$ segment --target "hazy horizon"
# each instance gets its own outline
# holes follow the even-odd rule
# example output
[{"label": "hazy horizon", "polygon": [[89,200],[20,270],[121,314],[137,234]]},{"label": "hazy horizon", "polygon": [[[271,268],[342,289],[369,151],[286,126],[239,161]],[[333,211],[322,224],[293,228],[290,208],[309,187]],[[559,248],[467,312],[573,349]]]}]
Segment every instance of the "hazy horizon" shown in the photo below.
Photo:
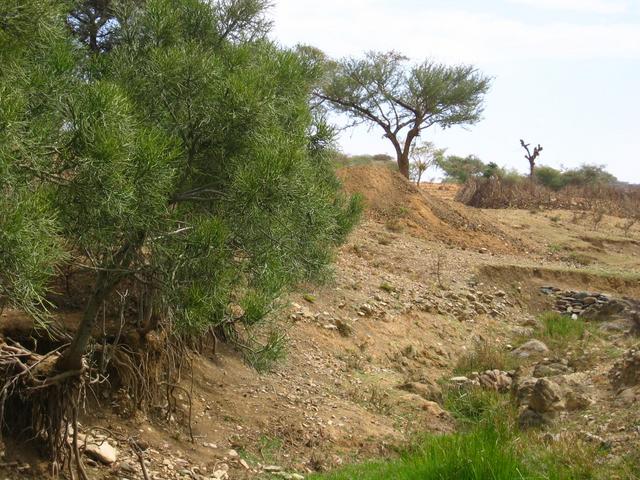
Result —
[{"label": "hazy horizon", "polygon": [[[353,0],[349,2],[330,0],[321,3],[296,0],[277,0],[272,15],[275,22],[273,35],[282,45],[308,44],[319,48],[332,57],[358,56],[369,50],[396,50],[416,61],[431,58],[448,63],[471,63],[495,80],[486,100],[483,121],[466,129],[458,127],[444,131],[432,127],[421,136],[454,155],[475,154],[483,160],[525,172],[528,166],[519,143],[520,137],[533,144],[540,143],[545,147],[539,163],[559,168],[572,168],[585,164],[603,165],[622,181],[640,183],[640,130],[637,119],[640,103],[640,0],[489,0],[485,2],[430,0],[407,0],[400,9],[390,0]],[[359,127],[342,132],[339,143],[347,154],[393,153],[393,148],[378,130]]]}]

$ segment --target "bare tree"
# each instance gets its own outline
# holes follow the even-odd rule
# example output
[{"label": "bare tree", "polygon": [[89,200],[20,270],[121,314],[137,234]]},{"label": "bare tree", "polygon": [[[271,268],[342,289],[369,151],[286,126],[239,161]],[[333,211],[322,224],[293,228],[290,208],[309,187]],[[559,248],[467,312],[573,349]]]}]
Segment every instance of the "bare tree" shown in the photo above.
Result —
[{"label": "bare tree", "polygon": [[521,146],[526,150],[525,158],[528,160],[530,168],[530,179],[533,180],[536,163],[535,163],[540,154],[543,150],[543,147],[539,144],[535,147],[532,154],[529,148],[530,144],[526,144],[521,138],[520,142]]}]

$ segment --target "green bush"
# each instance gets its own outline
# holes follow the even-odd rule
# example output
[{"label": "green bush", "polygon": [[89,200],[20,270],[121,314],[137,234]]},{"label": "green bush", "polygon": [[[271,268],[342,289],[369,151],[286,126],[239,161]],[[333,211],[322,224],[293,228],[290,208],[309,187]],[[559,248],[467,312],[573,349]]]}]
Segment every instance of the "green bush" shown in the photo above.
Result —
[{"label": "green bush", "polygon": [[[4,3],[0,8],[0,166],[0,207],[11,215],[0,218],[0,303],[20,304],[26,308],[41,309],[47,283],[66,257],[86,271],[93,286],[80,328],[66,355],[76,367],[88,344],[98,312],[124,281],[146,296],[144,304],[155,313],[144,318],[160,318],[182,335],[198,335],[213,327],[229,332],[235,322],[253,325],[272,309],[274,300],[291,285],[328,276],[336,245],[344,240],[362,210],[358,199],[344,196],[331,165],[332,130],[309,110],[310,95],[323,73],[320,65],[309,60],[301,50],[283,49],[264,38],[267,1],[254,0],[238,11],[234,2],[206,2],[198,0],[154,0],[126,3],[109,11],[112,24],[103,48],[93,49],[86,28],[67,29],[66,1],[31,0]],[[241,316],[230,315],[232,304],[244,310]]]},{"label": "green bush", "polygon": [[592,187],[600,185],[609,185],[617,181],[615,177],[605,170],[603,166],[593,165],[582,165],[581,167],[562,171],[548,166],[540,166],[536,168],[534,175],[536,180],[542,185],[552,190],[557,191],[568,186],[583,187]]}]

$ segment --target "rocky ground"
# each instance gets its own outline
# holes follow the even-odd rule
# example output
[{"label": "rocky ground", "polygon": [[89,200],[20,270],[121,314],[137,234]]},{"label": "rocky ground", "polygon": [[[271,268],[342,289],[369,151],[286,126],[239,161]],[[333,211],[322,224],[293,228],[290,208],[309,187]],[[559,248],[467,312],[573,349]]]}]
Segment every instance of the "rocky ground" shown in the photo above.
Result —
[{"label": "rocky ground", "polygon": [[[569,438],[601,443],[615,457],[640,447],[640,352],[633,331],[640,294],[640,230],[624,236],[618,219],[606,218],[597,231],[584,219],[573,222],[572,212],[472,211],[445,199],[428,198],[392,173],[359,167],[341,174],[348,189],[364,191],[370,206],[366,218],[339,252],[333,280],[321,287],[306,285],[287,298],[271,320],[287,333],[286,355],[269,373],[259,373],[223,345],[214,356],[193,356],[193,371],[172,394],[176,406],[167,419],[164,405],[151,412],[130,414],[123,392],[91,400],[82,423],[87,446],[85,454],[91,478],[144,479],[143,464],[149,479],[191,479],[304,478],[307,474],[367,458],[387,455],[418,431],[452,432],[457,426],[442,404],[442,385],[471,385],[514,394],[523,428],[542,425],[551,442],[562,442]],[[542,324],[537,314],[554,309],[569,319],[589,323],[580,337],[569,343],[550,342],[538,335]],[[15,445],[5,444],[0,478],[42,478],[45,468]],[[502,357],[513,359],[513,369],[491,364],[485,370],[460,373],[460,361],[480,345],[489,345]],[[593,259],[586,265],[577,263],[578,254]]]}]

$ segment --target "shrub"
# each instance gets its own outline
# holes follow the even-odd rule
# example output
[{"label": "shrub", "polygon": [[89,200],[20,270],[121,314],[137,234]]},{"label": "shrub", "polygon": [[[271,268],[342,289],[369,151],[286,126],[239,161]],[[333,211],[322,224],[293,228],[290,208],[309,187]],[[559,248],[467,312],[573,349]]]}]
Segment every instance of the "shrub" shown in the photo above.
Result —
[{"label": "shrub", "polygon": [[611,215],[634,219],[640,209],[640,188],[636,186],[597,183],[580,186],[568,185],[557,191],[548,188],[537,182],[524,181],[521,176],[517,176],[513,179],[504,176],[487,178],[471,177],[457,193],[456,200],[467,205],[478,208],[517,208],[530,210],[536,208],[602,212]]}]

